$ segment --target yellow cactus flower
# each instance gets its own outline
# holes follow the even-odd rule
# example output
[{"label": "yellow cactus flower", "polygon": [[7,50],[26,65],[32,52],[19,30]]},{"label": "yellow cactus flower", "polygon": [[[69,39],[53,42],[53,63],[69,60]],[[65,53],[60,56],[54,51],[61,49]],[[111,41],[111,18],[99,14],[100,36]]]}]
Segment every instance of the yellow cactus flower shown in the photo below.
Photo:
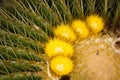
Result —
[{"label": "yellow cactus flower", "polygon": [[97,15],[91,15],[86,18],[86,23],[88,27],[92,32],[92,33],[96,33],[94,34],[98,33],[103,30],[104,26],[104,23],[102,17],[101,17]]},{"label": "yellow cactus flower", "polygon": [[52,71],[56,73],[57,75],[61,76],[69,74],[73,69],[73,65],[74,67],[72,60],[71,60],[67,57],[58,56],[54,58],[53,58],[50,63],[50,67]]},{"label": "yellow cactus flower", "polygon": [[79,35],[80,39],[84,39],[88,37],[89,33],[89,31],[87,27],[86,26],[85,22],[84,22],[80,20],[74,20],[71,25],[71,26],[78,35]]},{"label": "yellow cactus flower", "polygon": [[45,50],[45,54],[46,52],[47,56],[51,58],[58,55],[70,57],[73,55],[74,49],[73,51],[73,46],[70,44],[64,41],[54,38],[55,39],[49,40],[49,41],[46,45]]},{"label": "yellow cactus flower", "polygon": [[58,25],[57,28],[54,29],[54,33],[56,37],[57,35],[57,37],[62,39],[65,40],[69,41],[70,42],[74,42],[76,40],[76,36],[74,32],[70,27],[69,25],[61,24],[62,25]]}]

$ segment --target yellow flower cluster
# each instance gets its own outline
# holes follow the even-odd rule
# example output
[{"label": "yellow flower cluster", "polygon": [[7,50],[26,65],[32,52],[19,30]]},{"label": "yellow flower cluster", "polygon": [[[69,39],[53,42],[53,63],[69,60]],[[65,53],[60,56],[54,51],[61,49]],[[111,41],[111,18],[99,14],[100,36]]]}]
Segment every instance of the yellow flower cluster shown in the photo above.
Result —
[{"label": "yellow flower cluster", "polygon": [[61,24],[62,25],[58,25],[57,28],[54,29],[54,33],[57,38],[65,40],[70,42],[74,42],[77,38],[74,32],[70,27],[69,25]]},{"label": "yellow flower cluster", "polygon": [[50,40],[49,41],[46,45],[45,52],[46,53],[48,57],[52,58],[58,56],[59,55],[71,57],[72,56],[74,51],[73,50],[73,46],[70,44],[66,42],[56,38]]},{"label": "yellow flower cluster", "polygon": [[72,43],[73,43],[78,39],[82,40],[83,39],[87,38],[88,37],[90,33],[96,34],[103,30],[104,26],[103,20],[100,16],[96,15],[91,15],[87,17],[85,21],[79,20],[73,20],[71,24],[63,24],[56,26],[58,27],[54,29],[54,33],[55,37],[52,39],[47,42],[49,43],[46,43],[45,50],[46,55],[51,59],[50,63],[50,67],[52,71],[56,73],[57,75],[61,76],[69,74],[73,69],[74,65],[72,60],[71,59],[72,56],[73,58],[74,50]]},{"label": "yellow flower cluster", "polygon": [[74,51],[73,46],[69,43],[64,41],[57,38],[56,38],[49,40],[50,41],[46,44],[45,51],[45,52],[50,59],[51,59],[50,63],[50,67],[52,71],[54,71],[57,75],[61,76],[66,75],[72,71],[73,69],[73,65],[74,67],[72,60],[70,59],[73,55]]}]

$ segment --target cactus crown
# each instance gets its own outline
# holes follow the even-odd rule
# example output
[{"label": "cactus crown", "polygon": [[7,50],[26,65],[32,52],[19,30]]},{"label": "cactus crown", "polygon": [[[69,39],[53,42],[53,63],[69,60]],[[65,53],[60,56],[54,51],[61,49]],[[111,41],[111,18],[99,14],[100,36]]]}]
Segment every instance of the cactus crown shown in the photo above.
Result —
[{"label": "cactus crown", "polygon": [[105,29],[103,30],[103,34],[109,34],[114,33],[118,35],[116,36],[120,36],[120,31],[119,33],[120,27],[120,22],[119,24],[120,18],[120,1],[118,0],[110,0],[112,1],[106,0],[0,0],[0,79],[5,80],[26,80],[24,79],[31,80],[49,80],[50,78],[48,77],[46,67],[47,67],[46,62],[47,58],[44,53],[45,43],[54,36],[53,28],[58,25],[62,23],[71,23],[73,19],[78,19],[85,20],[88,15],[92,14],[97,14],[103,17],[106,24],[105,25]]}]

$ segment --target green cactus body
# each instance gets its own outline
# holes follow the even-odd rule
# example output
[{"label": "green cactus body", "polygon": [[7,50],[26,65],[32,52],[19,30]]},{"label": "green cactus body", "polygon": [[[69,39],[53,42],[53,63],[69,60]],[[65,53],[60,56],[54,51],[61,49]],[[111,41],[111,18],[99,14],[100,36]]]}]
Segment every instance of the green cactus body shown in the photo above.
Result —
[{"label": "green cactus body", "polygon": [[[110,0],[112,1],[106,0],[3,0],[1,1],[0,2],[0,80],[65,80],[63,79],[68,80],[68,79],[73,80],[120,80],[120,51],[119,40],[118,42],[114,43],[120,35],[120,22],[120,1],[118,0]],[[91,36],[91,33],[86,39],[82,40],[76,40],[75,42],[71,43],[75,50],[74,55],[72,58],[74,66],[73,71],[67,75],[63,76],[58,76],[52,72],[49,68],[49,64],[50,60],[46,55],[44,49],[47,42],[55,37],[53,29],[57,27],[57,25],[63,24],[67,24],[67,25],[71,24],[73,20],[78,19],[85,21],[87,16],[91,15],[95,15],[93,14],[97,14],[102,17],[105,24],[104,26],[104,30],[98,34]],[[118,45],[115,48],[114,44]],[[117,49],[117,53],[116,51],[115,49]]]}]

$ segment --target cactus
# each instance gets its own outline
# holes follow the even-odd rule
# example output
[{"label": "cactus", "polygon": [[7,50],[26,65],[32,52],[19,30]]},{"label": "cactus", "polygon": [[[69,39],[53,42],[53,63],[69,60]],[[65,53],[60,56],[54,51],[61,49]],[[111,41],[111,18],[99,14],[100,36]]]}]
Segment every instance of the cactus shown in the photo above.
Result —
[{"label": "cactus", "polygon": [[[112,1],[106,0],[0,0],[0,80],[70,80],[120,80],[120,38],[119,40],[120,34],[120,0],[110,0]],[[72,70],[69,74],[60,76],[56,75],[50,68],[49,64],[51,60],[46,54],[45,48],[47,43],[54,38],[58,38],[61,40],[65,41],[69,44],[74,48],[74,53],[70,59],[73,61],[74,66]],[[81,33],[85,38],[81,39],[80,35],[75,30],[79,27],[71,27],[73,21],[81,20],[87,24],[89,20],[85,20],[91,15],[96,15],[96,14],[100,16],[103,20],[104,26],[102,23],[102,29],[99,28],[101,32],[97,31],[93,34],[90,28],[90,33]],[[72,37],[68,36],[67,39],[69,40],[64,40],[62,32],[63,28],[59,32],[59,25],[66,25],[72,29],[69,34],[75,34]],[[56,61],[53,61],[52,63],[55,67],[54,62],[60,64]],[[53,30],[58,29],[59,34]],[[53,59],[56,60],[55,56]],[[73,26],[77,24],[76,22]],[[74,40],[72,38],[75,36]],[[86,25],[86,27],[88,26],[90,25]],[[86,34],[85,36],[82,34]],[[54,69],[54,67],[51,68]],[[50,50],[49,53],[50,55]]]}]

